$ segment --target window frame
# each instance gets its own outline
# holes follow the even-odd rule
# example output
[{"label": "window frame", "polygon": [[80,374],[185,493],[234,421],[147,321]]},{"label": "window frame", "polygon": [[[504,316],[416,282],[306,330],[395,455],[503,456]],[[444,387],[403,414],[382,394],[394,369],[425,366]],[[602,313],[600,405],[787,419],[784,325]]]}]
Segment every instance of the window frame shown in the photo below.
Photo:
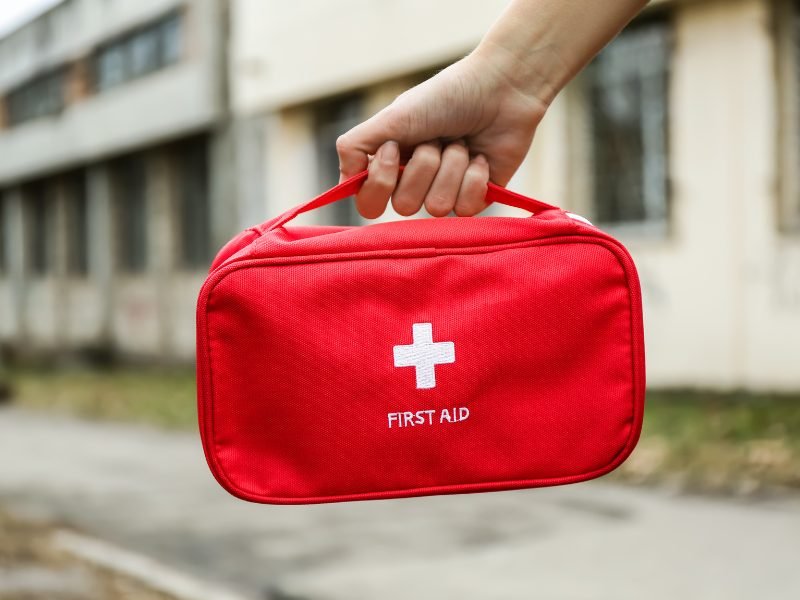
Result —
[{"label": "window frame", "polygon": [[[191,272],[207,270],[208,266],[213,259],[215,249],[211,238],[212,222],[211,171],[212,155],[211,141],[209,135],[199,135],[178,142],[170,147],[170,163],[172,172],[173,212],[176,265],[182,270]],[[201,173],[203,178],[200,182],[196,180],[187,185],[187,173]],[[201,200],[198,206],[197,196],[192,196],[192,191],[199,191]]]},{"label": "window frame", "polygon": [[[112,182],[114,249],[114,268],[123,275],[132,276],[145,275],[151,267],[150,235],[150,208],[148,200],[149,169],[148,156],[143,153],[136,153],[115,159],[111,164]],[[141,195],[137,198],[132,197],[129,176],[135,165],[141,169],[142,176],[140,185]],[[132,218],[133,210],[141,210],[141,219]],[[136,245],[140,245],[139,251],[135,250]],[[127,173],[123,173],[127,169],[131,169]]]},{"label": "window frame", "polygon": [[[148,76],[180,62],[185,54],[184,44],[186,20],[182,10],[172,10],[98,45],[91,54],[92,87],[96,93],[103,93],[125,84]],[[134,57],[137,43],[149,36],[154,36],[155,52],[155,62],[149,66],[136,68]],[[119,75],[110,81],[104,80],[102,63],[116,52],[120,59]],[[170,50],[173,46],[168,43],[167,36],[173,34],[177,36],[174,55]]]},{"label": "window frame", "polygon": [[[67,69],[64,65],[38,74],[17,85],[6,93],[4,102],[5,108],[5,116],[4,123],[7,128],[15,127],[31,121],[60,114],[67,107]],[[47,93],[43,93],[43,88],[47,88]],[[18,108],[24,106],[23,111]]]},{"label": "window frame", "polygon": [[800,236],[800,0],[779,0],[773,4],[773,30],[775,43],[777,79],[778,83],[776,131],[778,160],[778,191],[776,201],[776,227],[779,233],[786,236]]},{"label": "window frame", "polygon": [[[663,214],[640,220],[606,220],[599,218],[597,190],[594,175],[597,165],[595,161],[595,142],[592,96],[591,64],[576,79],[573,88],[566,90],[567,109],[570,113],[569,138],[573,148],[571,153],[582,167],[578,179],[570,184],[576,210],[584,214],[601,228],[621,237],[664,238],[669,236],[672,227],[673,211],[672,163],[670,118],[672,82],[672,66],[675,53],[674,20],[671,11],[656,8],[648,10],[627,27],[633,30],[658,25],[665,28],[666,42],[663,90],[664,105],[663,144],[664,151],[663,178]],[[646,199],[642,198],[643,208],[647,210]]]},{"label": "window frame", "polygon": [[10,270],[9,259],[8,236],[8,218],[7,214],[8,206],[8,195],[6,190],[0,188],[0,278],[6,277]]},{"label": "window frame", "polygon": [[24,222],[25,272],[33,279],[44,279],[53,275],[55,271],[55,216],[56,205],[53,186],[54,182],[46,179],[39,179],[23,184],[22,189],[23,213]]},{"label": "window frame", "polygon": [[65,237],[66,241],[66,256],[65,269],[67,277],[75,279],[85,279],[89,277],[90,247],[90,218],[88,174],[84,168],[64,175],[63,182],[65,193],[65,221],[64,225],[67,229]]},{"label": "window frame", "polygon": [[[326,189],[338,183],[338,156],[335,144],[338,136],[363,121],[367,99],[365,92],[359,89],[327,98],[313,105],[312,110],[315,172],[318,189]],[[346,226],[359,225],[362,221],[353,199],[349,198],[320,209],[320,217],[327,224]]]}]

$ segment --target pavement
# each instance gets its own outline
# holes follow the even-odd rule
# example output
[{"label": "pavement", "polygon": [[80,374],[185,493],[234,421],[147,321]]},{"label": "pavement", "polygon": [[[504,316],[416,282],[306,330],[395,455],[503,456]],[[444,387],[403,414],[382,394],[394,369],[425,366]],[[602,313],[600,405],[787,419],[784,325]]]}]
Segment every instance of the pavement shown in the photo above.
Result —
[{"label": "pavement", "polygon": [[456,599],[637,600],[800,599],[800,496],[768,500],[740,500],[689,496],[664,490],[635,488],[599,481],[551,489],[326,505],[277,507],[249,504],[233,498],[217,485],[206,467],[197,434],[160,431],[141,426],[88,422],[12,408],[0,409],[0,504],[18,516],[58,522],[119,548],[144,555],[164,567],[247,598],[267,600]]}]

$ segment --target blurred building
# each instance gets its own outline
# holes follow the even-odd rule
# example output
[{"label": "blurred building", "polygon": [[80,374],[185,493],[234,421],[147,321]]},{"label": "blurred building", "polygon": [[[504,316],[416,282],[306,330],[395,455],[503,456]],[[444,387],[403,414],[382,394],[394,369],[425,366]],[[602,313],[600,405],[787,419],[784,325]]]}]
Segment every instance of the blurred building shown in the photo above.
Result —
[{"label": "blurred building", "polygon": [[[70,348],[101,341],[132,355],[189,358],[193,348],[193,300],[211,251],[230,234],[317,194],[338,180],[335,137],[389,103],[398,94],[471,51],[507,0],[404,0],[309,0],[292,4],[273,0],[183,1],[69,0],[0,42],[0,90],[6,114],[0,137],[0,188],[3,192],[0,298],[0,337],[16,344]],[[652,3],[555,102],[540,127],[530,155],[509,186],[583,214],[622,239],[635,255],[643,283],[650,384],[657,386],[800,389],[800,96],[800,9],[794,0],[666,0]],[[353,223],[359,220],[351,204],[340,203],[302,218],[329,223]]]},{"label": "blurred building", "polygon": [[[222,4],[213,0],[186,2],[171,0],[67,0],[0,40],[0,190],[3,198],[0,213],[0,335],[5,343],[35,351],[59,349],[116,349],[128,355],[191,359],[193,352],[193,313],[196,294],[214,247],[230,232],[222,190],[226,168],[227,97],[224,63],[227,33]],[[223,225],[226,231],[214,236],[214,223]]]}]

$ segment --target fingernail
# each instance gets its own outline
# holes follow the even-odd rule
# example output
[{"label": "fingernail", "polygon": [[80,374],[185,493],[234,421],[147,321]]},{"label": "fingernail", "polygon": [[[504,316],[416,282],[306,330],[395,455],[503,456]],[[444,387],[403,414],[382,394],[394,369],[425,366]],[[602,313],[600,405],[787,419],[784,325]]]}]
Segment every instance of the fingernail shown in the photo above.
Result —
[{"label": "fingernail", "polygon": [[481,163],[487,163],[487,161],[486,157],[482,154],[477,154],[474,158],[475,161]]},{"label": "fingernail", "polygon": [[389,162],[396,162],[399,158],[399,147],[397,142],[393,141],[389,141],[384,144],[381,149],[381,157],[384,161]]}]

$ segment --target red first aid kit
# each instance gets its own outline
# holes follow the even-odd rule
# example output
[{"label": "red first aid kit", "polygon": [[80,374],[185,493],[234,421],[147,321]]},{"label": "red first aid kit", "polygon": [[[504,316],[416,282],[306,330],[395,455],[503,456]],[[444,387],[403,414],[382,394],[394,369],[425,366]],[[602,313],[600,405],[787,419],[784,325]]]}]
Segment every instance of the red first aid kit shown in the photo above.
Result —
[{"label": "red first aid kit", "polygon": [[366,177],[366,171],[274,219],[238,235],[221,250],[200,293],[197,308],[197,370],[200,429],[208,464],[220,484],[237,497],[255,502],[297,504],[512,489],[573,483],[603,475],[621,464],[636,446],[642,423],[645,377],[640,289],[634,264],[623,245],[576,215],[494,185],[488,185],[486,199],[528,210],[533,216],[417,219],[349,227],[289,225],[296,215],[354,195]]}]

